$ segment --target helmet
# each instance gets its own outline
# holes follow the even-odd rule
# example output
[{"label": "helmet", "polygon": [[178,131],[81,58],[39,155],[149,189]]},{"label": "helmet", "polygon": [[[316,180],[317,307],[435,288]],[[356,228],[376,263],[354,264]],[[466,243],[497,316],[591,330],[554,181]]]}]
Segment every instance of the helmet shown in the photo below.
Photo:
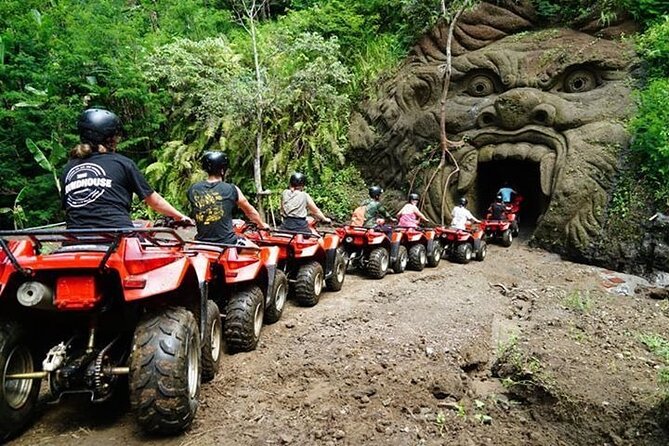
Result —
[{"label": "helmet", "polygon": [[114,113],[104,109],[92,108],[84,111],[80,116],[77,125],[81,141],[84,143],[91,143],[95,145],[103,144],[120,132],[122,127],[120,119]]},{"label": "helmet", "polygon": [[497,202],[501,202],[503,201],[503,197],[502,194],[497,194],[496,196],[496,200]]},{"label": "helmet", "polygon": [[303,174],[299,172],[294,172],[290,177],[290,185],[291,187],[295,187],[304,186],[306,182],[306,176]]},{"label": "helmet", "polygon": [[379,186],[374,185],[374,186],[369,187],[369,194],[370,198],[374,199],[378,199],[381,195],[383,193],[383,189]]},{"label": "helmet", "polygon": [[410,193],[408,196],[408,200],[409,202],[414,201],[418,201],[420,198],[419,194],[415,193]]},{"label": "helmet", "polygon": [[462,206],[466,206],[468,202],[467,198],[465,197],[461,197],[459,200],[459,204]]},{"label": "helmet", "polygon": [[219,151],[208,151],[204,153],[202,158],[201,163],[203,170],[210,174],[220,174],[222,170],[226,170],[228,167],[228,159],[227,155],[223,152]]}]

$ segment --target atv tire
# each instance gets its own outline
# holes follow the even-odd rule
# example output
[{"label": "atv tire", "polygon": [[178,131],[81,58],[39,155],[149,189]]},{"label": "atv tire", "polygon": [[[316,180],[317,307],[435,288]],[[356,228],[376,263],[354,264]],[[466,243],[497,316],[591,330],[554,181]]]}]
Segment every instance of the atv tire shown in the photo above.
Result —
[{"label": "atv tire", "polygon": [[216,303],[208,299],[207,308],[205,331],[202,342],[201,379],[203,383],[211,381],[218,373],[223,344],[222,339],[222,326],[220,310]]},{"label": "atv tire", "polygon": [[129,362],[129,392],[131,407],[135,411],[138,424],[146,433],[173,434],[184,431],[192,422],[198,407],[198,398],[200,390],[200,337],[197,323],[192,313],[185,308],[177,307],[170,307],[145,314],[135,329],[132,350]]},{"label": "atv tire", "polygon": [[481,240],[479,248],[475,255],[475,259],[478,261],[483,261],[487,255],[487,245],[486,241],[482,240]]},{"label": "atv tire", "polygon": [[427,256],[426,247],[422,244],[418,243],[411,246],[409,250],[409,257],[408,268],[415,271],[422,271],[427,263]]},{"label": "atv tire", "polygon": [[466,264],[470,262],[472,258],[473,252],[473,248],[471,243],[462,243],[457,246],[454,253],[454,257],[455,261],[462,264]]},{"label": "atv tire", "polygon": [[372,250],[369,255],[366,268],[366,272],[369,277],[375,279],[382,279],[387,273],[389,266],[389,254],[387,249],[383,247],[379,247]]},{"label": "atv tire", "polygon": [[519,233],[519,225],[518,221],[514,220],[511,224],[511,228],[512,234],[514,237],[517,237]]},{"label": "atv tire", "polygon": [[35,362],[30,348],[25,344],[26,334],[22,327],[14,322],[2,321],[0,325],[0,373],[2,373],[2,385],[0,389],[0,443],[22,431],[31,421],[34,415],[40,388],[40,380],[5,380],[6,374],[35,372]]},{"label": "atv tire", "polygon": [[226,306],[224,328],[224,340],[229,351],[233,353],[238,352],[251,351],[255,349],[259,340],[260,332],[262,327],[264,314],[264,296],[261,290],[256,286],[250,286],[238,290],[232,294]]},{"label": "atv tire", "polygon": [[405,246],[400,245],[398,251],[397,257],[395,261],[392,266],[393,272],[397,274],[402,273],[406,270],[408,263],[408,252]]},{"label": "atv tire", "polygon": [[442,257],[442,253],[443,249],[440,242],[436,239],[433,243],[433,248],[431,253],[427,257],[427,267],[437,267],[439,264]]},{"label": "atv tire", "polygon": [[280,270],[275,271],[274,283],[271,291],[271,295],[269,301],[266,306],[264,312],[264,324],[272,324],[276,322],[281,318],[287,299],[289,287],[287,278],[284,272]]},{"label": "atv tire", "polygon": [[302,265],[298,270],[296,280],[294,287],[294,295],[299,305],[309,307],[315,306],[318,302],[322,291],[324,274],[322,265],[315,261],[311,261]]},{"label": "atv tire", "polygon": [[510,247],[512,245],[513,239],[513,235],[511,229],[507,229],[502,233],[501,242],[502,246],[506,247]]},{"label": "atv tire", "polygon": [[335,256],[332,273],[330,277],[326,280],[326,286],[329,291],[339,291],[342,289],[344,281],[346,276],[347,264],[347,258],[342,254],[340,250],[337,250]]}]

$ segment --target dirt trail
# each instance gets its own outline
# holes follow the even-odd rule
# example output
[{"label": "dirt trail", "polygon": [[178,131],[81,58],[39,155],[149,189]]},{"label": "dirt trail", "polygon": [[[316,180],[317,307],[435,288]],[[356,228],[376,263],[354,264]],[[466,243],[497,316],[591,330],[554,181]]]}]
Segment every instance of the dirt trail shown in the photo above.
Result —
[{"label": "dirt trail", "polygon": [[411,445],[418,444],[494,445],[666,445],[669,441],[657,382],[658,360],[638,341],[641,334],[669,335],[669,305],[646,298],[613,296],[604,292],[599,269],[562,261],[556,256],[515,244],[509,249],[492,246],[485,262],[459,265],[443,261],[439,268],[388,276],[380,282],[349,274],[342,292],[325,294],[315,308],[288,307],[281,322],[265,327],[257,351],[224,357],[220,375],[202,388],[202,405],[191,431],[177,438],[146,437],[139,433],[124,405],[104,408],[73,400],[56,407],[46,407],[34,426],[13,444],[18,445],[70,444],[87,445],[124,444],[198,445],[345,444]]}]

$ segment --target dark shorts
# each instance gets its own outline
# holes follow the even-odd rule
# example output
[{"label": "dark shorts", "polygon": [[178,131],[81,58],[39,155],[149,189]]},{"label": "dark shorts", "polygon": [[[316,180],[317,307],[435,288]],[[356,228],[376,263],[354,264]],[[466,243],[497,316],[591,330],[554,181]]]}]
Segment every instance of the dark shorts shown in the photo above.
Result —
[{"label": "dark shorts", "polygon": [[297,231],[308,232],[309,230],[308,224],[306,218],[292,217],[285,217],[280,227],[282,229],[292,231]]}]

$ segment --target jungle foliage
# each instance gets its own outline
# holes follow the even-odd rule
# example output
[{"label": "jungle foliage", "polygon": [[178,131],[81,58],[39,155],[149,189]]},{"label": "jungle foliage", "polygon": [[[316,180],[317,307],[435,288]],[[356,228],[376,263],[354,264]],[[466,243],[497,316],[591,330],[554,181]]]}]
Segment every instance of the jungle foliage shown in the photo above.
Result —
[{"label": "jungle foliage", "polygon": [[[78,0],[5,0],[0,3],[0,227],[47,224],[62,219],[55,175],[64,164],[69,150],[77,141],[75,123],[82,108],[99,105],[115,111],[124,122],[124,139],[119,149],[142,167],[153,185],[177,206],[185,206],[185,187],[200,174],[196,161],[204,150],[219,148],[228,152],[232,161],[231,178],[253,199],[252,162],[256,134],[261,129],[265,189],[281,190],[291,170],[300,169],[309,175],[311,191],[327,211],[344,217],[359,199],[351,191],[365,190],[357,169],[346,165],[348,117],[353,106],[369,94],[380,77],[391,75],[418,36],[440,17],[441,0],[270,0],[258,18],[258,57],[261,82],[257,82],[251,41],[233,7],[235,0],[98,0],[89,3]],[[598,0],[594,2],[582,0],[532,0],[547,22],[575,23],[597,10],[602,21],[625,9],[644,26],[638,41],[640,53],[647,62],[647,85],[640,94],[640,112],[631,125],[636,135],[633,148],[640,158],[646,176],[657,188],[657,199],[669,198],[669,136],[664,128],[669,71],[669,11],[664,0]],[[259,106],[263,109],[262,120],[257,119]]]}]

